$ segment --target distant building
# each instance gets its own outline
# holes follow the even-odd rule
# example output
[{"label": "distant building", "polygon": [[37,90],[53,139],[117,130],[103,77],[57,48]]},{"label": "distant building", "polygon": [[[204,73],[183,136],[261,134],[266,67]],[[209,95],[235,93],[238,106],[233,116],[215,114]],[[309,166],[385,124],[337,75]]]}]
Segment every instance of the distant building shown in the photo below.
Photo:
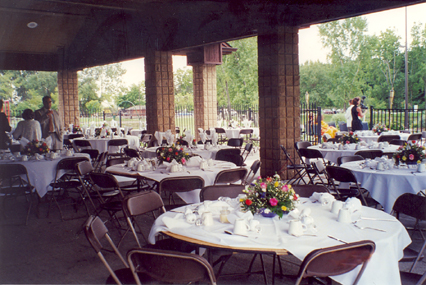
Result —
[{"label": "distant building", "polygon": [[135,106],[125,109],[125,115],[130,116],[146,116],[146,106],[138,105],[136,106]]}]

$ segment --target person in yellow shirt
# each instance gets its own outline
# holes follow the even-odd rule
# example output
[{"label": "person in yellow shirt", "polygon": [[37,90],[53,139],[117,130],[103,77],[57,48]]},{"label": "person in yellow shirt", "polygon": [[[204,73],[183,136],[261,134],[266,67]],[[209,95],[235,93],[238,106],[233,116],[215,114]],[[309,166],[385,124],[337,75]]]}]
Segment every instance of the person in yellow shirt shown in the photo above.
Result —
[{"label": "person in yellow shirt", "polygon": [[337,132],[338,131],[336,127],[332,126],[330,126],[326,123],[324,122],[324,118],[322,114],[321,117],[321,135],[323,138],[327,138],[327,139],[331,138],[335,138],[335,136]]}]

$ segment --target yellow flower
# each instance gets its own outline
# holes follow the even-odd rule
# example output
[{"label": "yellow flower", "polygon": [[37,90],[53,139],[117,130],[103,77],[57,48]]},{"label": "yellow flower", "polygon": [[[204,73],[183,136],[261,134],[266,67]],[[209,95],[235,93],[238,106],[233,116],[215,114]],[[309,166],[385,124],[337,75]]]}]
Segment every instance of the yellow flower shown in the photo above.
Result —
[{"label": "yellow flower", "polygon": [[406,155],[405,157],[404,155],[402,158],[403,161],[406,161],[407,159]]},{"label": "yellow flower", "polygon": [[278,187],[279,186],[279,182],[277,180],[274,184],[274,187]]},{"label": "yellow flower", "polygon": [[287,209],[287,207],[286,206],[282,206],[281,209],[282,211],[286,211]]}]

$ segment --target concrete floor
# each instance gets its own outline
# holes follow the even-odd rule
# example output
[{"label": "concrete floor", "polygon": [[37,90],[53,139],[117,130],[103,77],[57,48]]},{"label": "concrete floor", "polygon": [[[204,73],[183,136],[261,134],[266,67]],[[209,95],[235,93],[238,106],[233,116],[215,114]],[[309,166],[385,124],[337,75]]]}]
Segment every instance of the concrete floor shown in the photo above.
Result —
[{"label": "concrete floor", "polygon": [[[47,216],[48,204],[39,205],[40,217],[36,217],[35,210],[31,213],[28,225],[25,225],[26,204],[23,199],[14,199],[4,208],[6,216],[0,215],[0,284],[104,284],[109,274],[89,244],[82,230],[82,226],[87,218],[84,207],[79,207],[78,213],[70,206],[63,207],[66,217],[73,217],[73,220],[61,221],[57,207],[52,207],[48,218]],[[245,254],[237,254],[230,259],[227,265],[226,272],[240,272],[245,271],[252,256]],[[248,276],[227,278],[223,277],[218,279],[218,284],[263,284],[263,275],[252,275]],[[296,274],[298,269],[297,265],[299,261],[293,257],[286,257],[283,264],[286,274]],[[124,254],[131,248],[136,247],[136,243],[129,233],[120,245],[120,251]],[[143,224],[143,230],[147,236],[153,219],[150,215],[140,220]],[[114,270],[123,267],[113,254],[105,253]],[[272,257],[264,256],[265,263],[268,274],[268,282],[271,283]],[[419,248],[423,242],[418,233],[414,236],[412,247]],[[426,269],[426,261],[421,261],[414,272],[423,273]],[[120,236],[117,230],[112,229],[107,223],[114,241],[118,243]],[[276,284],[294,284],[289,281],[278,279]],[[410,264],[399,263],[402,270],[408,270]],[[260,263],[257,259],[255,271],[260,269]],[[257,157],[251,156],[248,165]],[[107,216],[101,216],[105,221]]]}]

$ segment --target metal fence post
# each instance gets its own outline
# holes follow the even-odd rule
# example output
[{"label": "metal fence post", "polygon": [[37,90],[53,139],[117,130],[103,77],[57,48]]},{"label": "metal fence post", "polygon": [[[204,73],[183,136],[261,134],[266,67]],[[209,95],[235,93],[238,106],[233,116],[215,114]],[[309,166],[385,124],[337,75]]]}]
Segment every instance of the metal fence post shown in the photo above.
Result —
[{"label": "metal fence post", "polygon": [[318,144],[321,144],[321,138],[322,140],[321,131],[321,118],[322,120],[321,111],[321,107],[317,107],[317,120],[316,129],[317,127],[316,131]]},{"label": "metal fence post", "polygon": [[105,111],[103,111],[103,121],[105,121],[106,120]]},{"label": "metal fence post", "polygon": [[373,125],[373,117],[374,113],[373,111],[374,107],[372,106],[370,106],[370,121],[369,128],[372,129]]},{"label": "metal fence post", "polygon": [[120,109],[119,114],[119,126],[121,129],[122,125],[122,114]]}]

